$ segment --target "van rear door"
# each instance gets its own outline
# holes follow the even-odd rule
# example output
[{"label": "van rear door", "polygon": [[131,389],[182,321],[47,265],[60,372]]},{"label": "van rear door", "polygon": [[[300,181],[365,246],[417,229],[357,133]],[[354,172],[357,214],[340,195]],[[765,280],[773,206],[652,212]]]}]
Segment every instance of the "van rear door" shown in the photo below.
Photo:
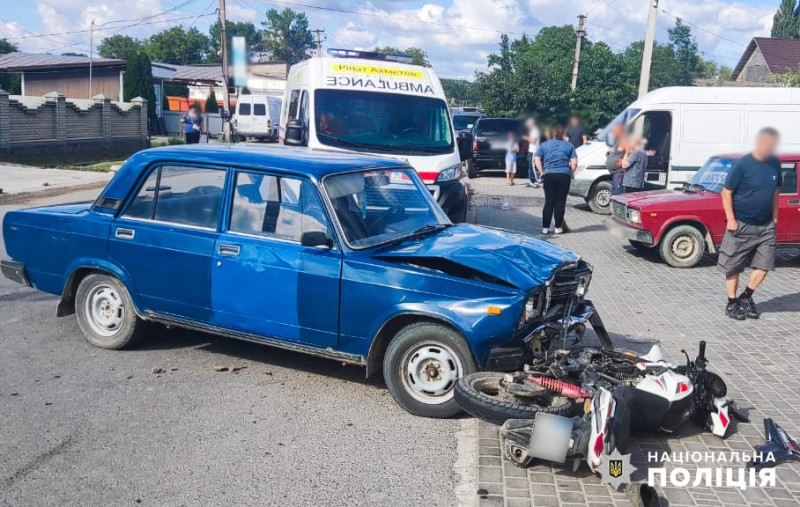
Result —
[{"label": "van rear door", "polygon": [[237,102],[237,123],[236,128],[238,132],[244,135],[248,135],[253,132],[252,125],[252,96],[248,95],[240,95]]}]

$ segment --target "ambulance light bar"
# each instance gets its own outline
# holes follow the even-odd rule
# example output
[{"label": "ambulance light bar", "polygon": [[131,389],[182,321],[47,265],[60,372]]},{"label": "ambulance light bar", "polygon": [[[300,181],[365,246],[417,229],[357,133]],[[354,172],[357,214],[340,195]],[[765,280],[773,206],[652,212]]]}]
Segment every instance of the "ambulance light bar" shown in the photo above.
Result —
[{"label": "ambulance light bar", "polygon": [[362,51],[343,49],[330,48],[326,50],[329,56],[343,58],[358,58],[371,60],[390,61],[407,64],[411,64],[413,61],[412,57],[406,55],[392,54],[386,54],[374,52]]}]

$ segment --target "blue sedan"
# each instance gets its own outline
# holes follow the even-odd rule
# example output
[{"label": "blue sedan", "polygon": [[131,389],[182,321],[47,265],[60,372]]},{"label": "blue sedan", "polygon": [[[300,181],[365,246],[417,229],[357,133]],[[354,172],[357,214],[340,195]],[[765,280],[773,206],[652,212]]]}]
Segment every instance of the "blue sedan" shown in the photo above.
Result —
[{"label": "blue sedan", "polygon": [[543,241],[496,229],[450,223],[414,170],[400,161],[376,157],[343,155],[280,147],[194,145],[146,150],[130,157],[94,203],[56,205],[7,213],[2,227],[9,259],[0,263],[5,277],[58,296],[57,316],[76,315],[81,331],[94,346],[117,350],[133,345],[153,322],[195,329],[365,366],[367,376],[383,371],[386,385],[397,402],[413,414],[446,418],[459,412],[451,391],[457,378],[481,368],[517,370],[530,355],[543,353],[553,342],[580,335],[588,319],[604,342],[608,338],[590,302],[584,299],[592,269],[575,254]]}]

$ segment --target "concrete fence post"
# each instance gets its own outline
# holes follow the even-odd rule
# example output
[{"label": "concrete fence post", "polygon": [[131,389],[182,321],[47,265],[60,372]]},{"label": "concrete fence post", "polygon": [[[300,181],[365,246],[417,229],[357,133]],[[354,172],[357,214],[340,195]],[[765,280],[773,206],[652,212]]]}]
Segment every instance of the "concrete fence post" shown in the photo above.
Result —
[{"label": "concrete fence post", "polygon": [[91,98],[95,104],[101,104],[101,113],[100,117],[102,138],[111,138],[111,125],[110,118],[111,100],[103,94],[99,94]]},{"label": "concrete fence post", "polygon": [[11,132],[9,104],[9,93],[0,86],[0,148],[8,147],[11,141],[10,131]]},{"label": "concrete fence post", "polygon": [[141,97],[136,97],[130,100],[134,106],[139,108],[140,119],[139,124],[139,134],[141,138],[147,138],[149,133],[147,117],[147,100]]},{"label": "concrete fence post", "polygon": [[55,106],[54,119],[55,138],[60,141],[66,139],[66,96],[54,91],[44,95],[45,98],[48,103],[54,103]]}]

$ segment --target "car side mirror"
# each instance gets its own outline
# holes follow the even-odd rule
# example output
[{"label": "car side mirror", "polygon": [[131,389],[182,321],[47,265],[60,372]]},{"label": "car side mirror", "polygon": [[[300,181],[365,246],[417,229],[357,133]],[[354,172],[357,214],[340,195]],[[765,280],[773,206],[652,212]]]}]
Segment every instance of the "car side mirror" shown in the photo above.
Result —
[{"label": "car side mirror", "polygon": [[296,119],[294,119],[287,122],[284,142],[286,145],[297,146],[303,145],[303,132],[304,128],[302,122]]},{"label": "car side mirror", "polygon": [[460,158],[461,162],[472,158],[473,154],[473,137],[472,133],[468,132],[459,132],[457,139],[457,144]]},{"label": "car side mirror", "polygon": [[333,241],[325,232],[319,231],[310,231],[308,232],[303,232],[301,236],[301,245],[305,247],[316,247],[333,248]]}]

